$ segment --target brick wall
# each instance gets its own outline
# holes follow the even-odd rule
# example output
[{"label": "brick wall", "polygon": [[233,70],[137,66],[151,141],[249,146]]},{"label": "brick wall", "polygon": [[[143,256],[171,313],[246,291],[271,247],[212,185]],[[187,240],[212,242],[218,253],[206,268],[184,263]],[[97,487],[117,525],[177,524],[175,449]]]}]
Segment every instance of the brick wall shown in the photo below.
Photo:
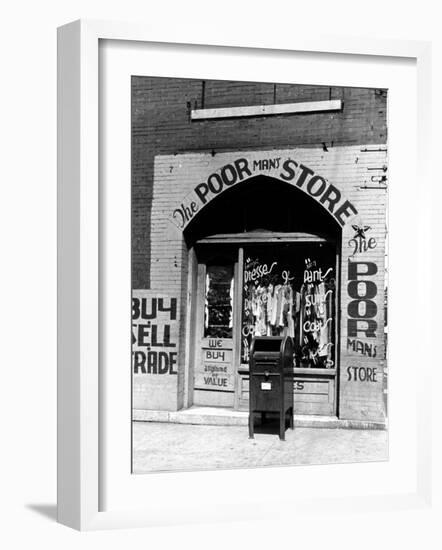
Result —
[{"label": "brick wall", "polygon": [[[239,157],[246,159],[251,167],[255,160],[272,156],[284,159],[292,158],[310,168],[342,192],[342,200],[349,200],[359,212],[349,218],[342,228],[340,299],[341,303],[340,330],[340,371],[339,414],[342,419],[383,422],[384,416],[382,371],[384,354],[383,327],[385,224],[386,191],[377,184],[373,185],[372,174],[382,174],[386,159],[386,149],[381,143],[365,151],[366,146],[349,146],[333,147],[327,153],[318,148],[298,148],[294,150],[243,151],[213,155],[206,153],[186,153],[178,155],[158,155],[155,162],[152,219],[152,263],[150,267],[151,288],[179,298],[181,304],[180,351],[178,366],[177,406],[183,403],[184,391],[186,336],[191,329],[186,323],[186,307],[189,302],[187,294],[188,255],[182,230],[172,222],[172,213],[177,206],[185,203],[196,182],[205,181],[209,175],[234,162]],[[373,294],[373,283],[377,289],[371,300],[376,310],[370,320],[377,324],[372,334],[365,334],[366,320],[358,321],[356,336],[348,333],[348,323],[352,318],[348,308],[354,297],[349,289],[352,275],[349,271],[349,261],[356,266],[357,284],[361,284],[360,295]],[[364,250],[355,250],[355,226],[367,227],[365,241],[372,246]],[[255,169],[254,175],[280,177],[281,165],[279,169]],[[363,299],[357,317],[365,318],[367,305]],[[365,276],[367,269],[377,272]],[[296,216],[296,202],[294,198],[293,211]],[[365,279],[371,287],[367,290]],[[304,186],[299,192],[307,192]]]},{"label": "brick wall", "polygon": [[[241,83],[133,77],[133,288],[151,288],[177,297],[180,301],[179,356],[173,408],[180,408],[185,402],[187,306],[188,255],[182,232],[171,221],[172,211],[184,201],[195,185],[206,180],[209,175],[240,156],[256,159],[271,155],[294,159],[305,164],[341,190],[345,198],[357,206],[358,215],[342,228],[341,280],[339,415],[343,419],[384,421],[384,413],[382,373],[384,365],[383,319],[386,192],[378,181],[385,173],[382,168],[387,163],[386,142],[386,97],[382,91],[361,89]],[[190,108],[280,103],[341,98],[344,103],[343,112],[190,122]],[[377,327],[373,334],[367,334],[365,321],[359,322],[355,337],[348,333],[350,313],[355,311],[354,299],[350,295],[349,262],[358,262],[356,283],[367,280],[359,290],[362,295],[376,287],[376,295],[372,298],[376,311],[370,319]],[[368,226],[366,242],[371,239],[372,248],[355,251],[353,225]],[[136,397],[142,409],[143,397],[151,390],[146,379]],[[357,310],[360,317],[365,317],[367,304],[362,298]],[[278,178],[280,174],[265,170],[260,173]],[[377,272],[364,277],[364,270],[373,270],[373,264]]]},{"label": "brick wall", "polygon": [[[246,149],[273,149],[321,146],[322,141],[329,145],[381,144],[386,142],[386,98],[383,92],[370,89],[259,83],[250,83],[142,77],[132,77],[132,214],[133,218],[132,235],[133,250],[132,273],[134,288],[150,288],[149,268],[151,260],[150,222],[152,203],[154,157],[159,154],[175,154],[191,151],[230,151]],[[344,106],[341,112],[318,113],[299,115],[287,115],[241,119],[190,121],[190,108],[219,107],[318,100],[342,98]]]}]

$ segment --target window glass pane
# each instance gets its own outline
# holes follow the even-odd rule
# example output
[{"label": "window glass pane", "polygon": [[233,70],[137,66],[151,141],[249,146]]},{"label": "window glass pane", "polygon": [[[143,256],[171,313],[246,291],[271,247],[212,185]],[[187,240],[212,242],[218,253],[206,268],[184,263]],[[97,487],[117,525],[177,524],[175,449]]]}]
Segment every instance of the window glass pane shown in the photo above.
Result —
[{"label": "window glass pane", "polygon": [[335,364],[335,328],[336,324],[335,297],[335,249],[328,244],[313,244],[306,245],[287,245],[260,247],[251,247],[245,250],[242,329],[241,361],[246,364],[249,360],[249,350],[253,336],[291,336],[294,342],[294,366],[305,368],[332,368]]},{"label": "window glass pane", "polygon": [[208,265],[206,273],[205,305],[204,326],[204,337],[232,338],[233,314],[233,265]]}]

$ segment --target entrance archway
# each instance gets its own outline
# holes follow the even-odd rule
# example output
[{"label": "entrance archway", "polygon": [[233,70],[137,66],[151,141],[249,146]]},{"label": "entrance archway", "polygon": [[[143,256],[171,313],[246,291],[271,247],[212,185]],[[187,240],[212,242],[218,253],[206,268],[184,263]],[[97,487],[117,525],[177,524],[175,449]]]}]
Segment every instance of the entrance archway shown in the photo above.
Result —
[{"label": "entrance archway", "polygon": [[325,207],[303,191],[291,184],[275,178],[261,175],[245,180],[226,190],[215,198],[200,211],[196,215],[184,231],[184,236],[189,247],[198,240],[215,234],[240,233],[254,231],[261,229],[268,231],[287,233],[301,232],[327,236],[329,238],[337,239],[341,232],[341,227],[336,220]]},{"label": "entrance archway", "polygon": [[[244,181],[225,191],[199,212],[183,232],[192,259],[189,263],[194,276],[189,277],[192,306],[190,339],[189,388],[190,402],[199,405],[225,406],[246,409],[248,402],[248,348],[253,335],[291,335],[296,343],[294,388],[295,396],[295,413],[335,415],[337,410],[338,323],[340,234],[342,229],[329,211],[307,194],[286,182],[265,176],[258,176]],[[270,315],[270,306],[265,305],[270,298],[275,306]]]}]

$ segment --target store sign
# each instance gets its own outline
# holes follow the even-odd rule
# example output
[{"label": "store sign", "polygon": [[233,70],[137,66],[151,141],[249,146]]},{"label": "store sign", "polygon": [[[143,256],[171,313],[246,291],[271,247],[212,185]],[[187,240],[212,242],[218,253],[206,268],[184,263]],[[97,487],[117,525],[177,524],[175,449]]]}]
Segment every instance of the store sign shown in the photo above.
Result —
[{"label": "store sign", "polygon": [[162,294],[155,291],[145,290],[133,290],[132,297],[132,369],[134,374],[159,375],[177,375],[178,339],[178,305],[176,297]]},{"label": "store sign", "polygon": [[370,367],[349,366],[347,369],[347,381],[370,382],[378,382],[377,376],[378,376],[377,368]]},{"label": "store sign", "polygon": [[171,213],[171,219],[176,226],[183,230],[203,207],[224,191],[244,180],[260,174],[268,175],[292,184],[319,202],[337,221],[343,227],[347,220],[358,213],[354,205],[344,198],[340,190],[310,168],[290,158],[273,157],[251,160],[244,157],[240,157],[228,163],[209,175],[205,181],[197,184],[194,188]]},{"label": "store sign", "polygon": [[218,364],[204,363],[202,371],[199,372],[195,378],[195,389],[215,390],[222,391],[233,391],[233,375],[231,365],[227,364]]},{"label": "store sign", "polygon": [[347,350],[354,353],[367,357],[372,358],[376,358],[377,354],[377,345],[370,342],[366,342],[358,339],[347,338]]},{"label": "store sign", "polygon": [[203,359],[205,362],[224,363],[230,363],[232,360],[232,350],[227,350],[215,349],[217,350],[209,349],[204,349],[203,352]]},{"label": "store sign", "polygon": [[209,338],[202,341],[202,362],[195,370],[195,389],[234,392],[234,380],[232,358],[233,360],[232,339],[225,339]]},{"label": "store sign", "polygon": [[378,310],[377,305],[374,299],[377,295],[377,285],[370,278],[377,274],[378,269],[376,264],[372,262],[364,262],[348,261],[348,281],[347,290],[350,301],[347,308],[348,318],[347,326],[349,338],[357,338],[361,337],[370,338],[375,338],[378,327],[377,321],[375,319]]}]

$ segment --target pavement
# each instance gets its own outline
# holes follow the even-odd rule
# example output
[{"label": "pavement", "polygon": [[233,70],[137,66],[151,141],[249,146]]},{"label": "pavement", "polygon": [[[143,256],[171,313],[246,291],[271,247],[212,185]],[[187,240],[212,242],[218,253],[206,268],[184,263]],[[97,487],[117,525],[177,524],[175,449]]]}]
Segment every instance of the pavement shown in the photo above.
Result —
[{"label": "pavement", "polygon": [[[175,411],[150,410],[142,409],[133,409],[132,419],[136,421],[159,422],[186,424],[248,426],[248,411],[224,407],[192,406]],[[294,414],[294,424],[299,427],[332,428],[375,429],[386,429],[386,419],[384,422],[374,421],[341,419],[335,416],[303,415]]]},{"label": "pavement", "polygon": [[201,425],[166,422],[156,422],[134,421],[133,426],[133,473],[143,473],[165,471],[183,471],[262,467],[267,466],[326,464],[381,461],[388,460],[388,434],[386,430],[307,427],[295,426],[295,430],[287,429],[284,442],[277,436],[277,423],[269,421],[262,427],[256,426],[255,439],[249,439],[247,426],[241,425]]}]

